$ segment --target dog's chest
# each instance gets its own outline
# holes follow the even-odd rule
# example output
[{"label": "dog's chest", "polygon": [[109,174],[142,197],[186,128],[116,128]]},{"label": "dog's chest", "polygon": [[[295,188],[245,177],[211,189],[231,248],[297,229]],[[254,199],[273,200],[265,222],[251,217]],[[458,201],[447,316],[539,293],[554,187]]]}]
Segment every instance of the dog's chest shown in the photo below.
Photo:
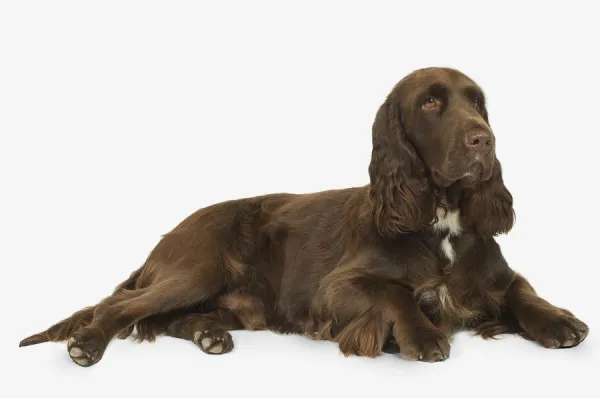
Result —
[{"label": "dog's chest", "polygon": [[459,210],[451,210],[445,211],[439,208],[437,214],[438,220],[433,226],[433,230],[435,234],[440,240],[437,249],[441,261],[446,263],[443,268],[451,267],[456,262],[457,258],[454,244],[462,232],[462,227],[460,221],[460,214]]},{"label": "dog's chest", "polygon": [[431,237],[427,244],[437,259],[437,269],[431,274],[417,287],[419,304],[424,312],[439,326],[449,332],[455,322],[460,318],[467,319],[472,316],[471,312],[462,306],[461,299],[456,293],[463,290],[460,282],[465,282],[461,276],[462,272],[459,261],[459,255],[456,250],[463,232],[459,210],[452,210],[444,211],[440,209],[437,213],[438,221],[432,226]]}]

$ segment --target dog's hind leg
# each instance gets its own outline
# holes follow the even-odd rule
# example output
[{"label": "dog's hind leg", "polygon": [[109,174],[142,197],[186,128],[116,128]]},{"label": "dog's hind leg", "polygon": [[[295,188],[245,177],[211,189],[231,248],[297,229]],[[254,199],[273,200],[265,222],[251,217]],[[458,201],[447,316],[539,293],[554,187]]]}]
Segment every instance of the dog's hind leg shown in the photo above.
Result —
[{"label": "dog's hind leg", "polygon": [[82,366],[89,366],[95,364],[101,359],[106,348],[113,337],[122,330],[126,330],[142,319],[150,316],[192,306],[200,302],[207,300],[216,295],[222,285],[219,280],[208,278],[206,274],[200,276],[189,273],[183,273],[155,283],[143,288],[135,290],[122,290],[104,299],[95,309],[93,318],[89,325],[75,331],[68,342],[68,353],[75,363]]},{"label": "dog's hind leg", "polygon": [[[29,345],[49,341],[60,341],[68,338],[68,351],[73,361],[82,366],[91,366],[101,359],[108,344],[118,334],[122,339],[133,331],[132,326],[146,326],[146,330],[137,338],[151,340],[155,333],[154,324],[147,319],[172,312],[187,313],[197,313],[196,308],[203,303],[209,302],[233,286],[244,285],[248,280],[246,273],[259,245],[265,243],[257,235],[261,203],[233,201],[208,207],[200,210],[190,216],[162,238],[151,252],[141,269],[137,271],[110,296],[101,301],[98,305],[52,327],[51,334],[39,333],[22,341],[20,345]],[[73,327],[71,320],[77,321]]]}]

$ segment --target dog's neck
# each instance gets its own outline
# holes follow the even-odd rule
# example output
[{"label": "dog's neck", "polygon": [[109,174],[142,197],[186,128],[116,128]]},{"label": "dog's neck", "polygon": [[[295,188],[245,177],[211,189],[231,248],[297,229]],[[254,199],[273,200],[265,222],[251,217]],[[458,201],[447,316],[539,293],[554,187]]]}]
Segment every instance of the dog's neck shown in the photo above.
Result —
[{"label": "dog's neck", "polygon": [[441,188],[438,189],[441,205],[441,206],[450,210],[455,210],[459,208],[461,199],[463,195],[463,188],[459,181],[447,187]]}]

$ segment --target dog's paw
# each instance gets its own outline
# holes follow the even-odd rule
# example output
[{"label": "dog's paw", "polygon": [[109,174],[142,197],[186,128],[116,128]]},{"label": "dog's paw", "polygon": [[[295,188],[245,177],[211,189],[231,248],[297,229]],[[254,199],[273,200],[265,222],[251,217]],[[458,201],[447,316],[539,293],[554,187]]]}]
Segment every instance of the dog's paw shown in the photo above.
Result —
[{"label": "dog's paw", "polygon": [[565,310],[561,310],[552,313],[539,315],[528,320],[524,326],[531,339],[536,341],[543,346],[547,348],[569,348],[577,346],[587,337],[589,330],[588,326],[583,322],[575,317],[569,312]]},{"label": "dog's paw", "polygon": [[409,334],[404,336],[398,343],[401,356],[409,360],[417,360],[427,362],[438,362],[443,361],[449,358],[450,350],[450,344],[448,339],[444,333],[437,329],[419,329],[417,328]]},{"label": "dog's paw", "polygon": [[80,366],[87,367],[95,364],[101,359],[106,347],[104,340],[101,336],[96,336],[92,334],[81,333],[77,333],[77,335],[70,338],[67,344],[67,348],[69,355],[74,362]]},{"label": "dog's paw", "polygon": [[218,355],[230,352],[233,348],[233,340],[231,334],[224,330],[204,330],[204,331],[195,331],[193,338],[194,343],[203,351],[208,354]]}]

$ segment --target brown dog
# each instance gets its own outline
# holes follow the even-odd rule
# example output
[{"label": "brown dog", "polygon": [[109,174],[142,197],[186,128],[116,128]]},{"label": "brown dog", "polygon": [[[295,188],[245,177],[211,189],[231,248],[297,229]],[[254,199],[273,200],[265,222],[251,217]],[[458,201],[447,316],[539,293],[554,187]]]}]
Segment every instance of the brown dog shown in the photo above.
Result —
[{"label": "brown dog", "polygon": [[540,299],[526,280],[508,267],[493,236],[510,231],[514,220],[512,197],[504,185],[482,91],[471,79],[453,69],[429,68],[416,71],[398,83],[379,110],[374,121],[370,184],[362,187],[300,195],[274,194],[219,203],[197,211],[164,236],[141,267],[99,304],[82,310],[45,331],[21,341],[21,346],[68,339],[68,353],[78,365],[89,366],[99,361],[113,336],[127,337],[137,325],[138,339],[153,340],[158,333],[191,340],[208,354],[223,354],[234,348],[229,329],[269,329],[283,333],[297,333],[338,342],[342,353],[374,357],[385,351],[398,350],[405,358],[435,362],[448,358],[450,347],[448,338],[454,329],[466,327],[486,337],[502,333],[519,333],[550,348],[575,346],[585,339],[589,328],[569,312]]}]

